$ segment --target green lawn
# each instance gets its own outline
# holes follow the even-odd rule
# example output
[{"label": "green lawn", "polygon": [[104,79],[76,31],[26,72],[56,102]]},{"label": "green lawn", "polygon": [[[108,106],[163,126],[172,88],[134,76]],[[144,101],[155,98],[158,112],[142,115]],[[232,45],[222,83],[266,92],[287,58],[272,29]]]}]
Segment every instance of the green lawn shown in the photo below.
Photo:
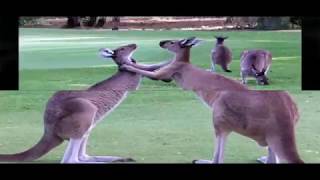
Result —
[{"label": "green lawn", "polygon": [[[105,47],[111,48],[130,43],[136,43],[139,47],[134,56],[139,62],[150,63],[159,62],[173,56],[158,46],[160,40],[182,38],[194,36],[207,41],[192,49],[192,63],[207,70],[210,66],[210,51],[214,43],[213,36],[221,34],[228,35],[227,45],[233,50],[234,60],[231,66],[232,73],[223,73],[219,67],[218,72],[239,80],[239,55],[242,50],[252,48],[262,48],[270,50],[273,54],[274,59],[269,76],[271,86],[257,86],[254,80],[249,81],[249,86],[254,89],[277,89],[288,90],[297,102],[301,113],[301,118],[297,128],[297,140],[301,156],[307,162],[320,162],[319,146],[320,142],[320,124],[317,116],[320,112],[320,93],[312,91],[301,92],[301,32],[274,32],[270,31],[244,32],[172,31],[126,31],[114,32],[107,30],[71,30],[49,29],[20,29],[20,91],[14,91],[0,92],[0,153],[12,153],[24,150],[35,144],[43,133],[43,115],[44,107],[48,99],[55,91],[65,89],[83,89],[94,83],[110,76],[117,70],[112,61],[105,61],[98,56],[98,49]],[[166,83],[144,79],[139,90],[130,94],[127,99],[94,130],[90,138],[88,150],[91,155],[114,155],[134,158],[140,163],[189,163],[194,159],[207,159],[212,158],[214,144],[212,134],[212,120],[210,111],[198,100],[192,92],[183,91],[173,83]],[[266,154],[266,150],[259,147],[252,140],[233,133],[229,138],[226,148],[225,163],[255,163],[255,159],[260,156]],[[60,162],[67,143],[65,143],[35,162]]]}]

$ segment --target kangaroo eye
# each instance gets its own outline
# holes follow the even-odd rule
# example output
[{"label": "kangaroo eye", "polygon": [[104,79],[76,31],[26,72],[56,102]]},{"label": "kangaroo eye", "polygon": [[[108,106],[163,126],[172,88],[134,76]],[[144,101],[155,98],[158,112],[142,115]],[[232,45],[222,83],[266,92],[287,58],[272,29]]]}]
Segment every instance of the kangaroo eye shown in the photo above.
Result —
[{"label": "kangaroo eye", "polygon": [[170,44],[174,44],[175,43],[171,41]]}]

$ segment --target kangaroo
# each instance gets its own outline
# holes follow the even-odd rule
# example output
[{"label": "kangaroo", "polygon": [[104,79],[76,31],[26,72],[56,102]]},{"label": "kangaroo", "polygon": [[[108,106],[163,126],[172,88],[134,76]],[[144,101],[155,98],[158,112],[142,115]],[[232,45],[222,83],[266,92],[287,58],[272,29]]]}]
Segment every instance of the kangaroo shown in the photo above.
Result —
[{"label": "kangaroo", "polygon": [[215,36],[216,40],[216,44],[214,48],[212,49],[211,53],[212,65],[212,69],[211,67],[212,72],[215,72],[215,65],[218,64],[220,65],[225,72],[232,72],[232,71],[228,69],[228,67],[232,60],[232,53],[230,49],[224,45],[224,40],[228,38],[229,37]]},{"label": "kangaroo", "polygon": [[246,77],[248,76],[252,76],[256,78],[257,84],[262,85],[267,85],[269,84],[267,76],[267,74],[271,65],[272,61],[272,55],[269,51],[257,49],[258,50],[246,50],[241,53],[240,66],[241,70],[240,75],[242,78],[242,83],[246,85],[247,81]]},{"label": "kangaroo", "polygon": [[[69,140],[69,142],[61,163],[96,163],[133,161],[133,159],[114,156],[89,156],[86,152],[86,147],[88,138],[93,128],[119,105],[126,97],[129,91],[133,91],[138,89],[142,75],[126,71],[120,70],[112,76],[104,80],[93,85],[85,90],[65,90],[57,92],[48,100],[44,114],[44,134],[38,143],[26,151],[16,154],[0,155],[0,161],[10,162],[21,161],[31,161],[39,158],[60,144],[65,140]],[[113,50],[107,49],[100,49],[100,55],[105,58],[112,58],[115,63],[119,66],[127,62],[137,63],[131,57],[137,46],[136,44],[130,44]],[[168,62],[152,65],[139,65],[140,68],[147,70],[154,70],[166,64]]]},{"label": "kangaroo", "polygon": [[268,147],[269,153],[267,158],[259,158],[265,163],[277,163],[285,161],[289,163],[303,163],[298,154],[295,139],[295,126],[299,117],[298,109],[296,104],[287,92],[283,91],[265,91],[251,90],[246,86],[234,80],[221,75],[204,70],[195,66],[190,63],[190,50],[192,46],[196,45],[201,41],[192,36],[191,38],[180,40],[165,40],[160,42],[161,47],[175,54],[173,61],[157,70],[153,72],[151,72],[136,68],[130,62],[121,66],[122,69],[137,73],[156,79],[173,79],[182,89],[194,92],[210,109],[213,113],[213,124],[215,131],[216,141],[215,151],[213,156],[213,160],[195,160],[194,163],[223,163],[224,155],[224,149],[227,137],[232,131],[253,139],[260,145],[264,147]]}]

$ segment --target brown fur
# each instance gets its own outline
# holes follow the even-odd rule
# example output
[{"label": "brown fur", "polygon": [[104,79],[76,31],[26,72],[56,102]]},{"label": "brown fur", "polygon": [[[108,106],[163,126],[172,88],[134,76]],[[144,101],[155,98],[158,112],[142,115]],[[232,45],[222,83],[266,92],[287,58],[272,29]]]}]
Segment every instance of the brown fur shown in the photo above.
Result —
[{"label": "brown fur", "polygon": [[[103,81],[97,83],[85,90],[69,90],[56,92],[48,101],[44,114],[44,135],[36,145],[24,152],[15,154],[0,155],[0,161],[29,161],[34,160],[44,155],[64,141],[72,138],[77,139],[83,137],[86,133],[90,133],[90,130],[95,127],[98,122],[114,108],[118,105],[128,92],[136,90],[138,87],[142,76],[135,73],[124,71],[118,71],[117,73]],[[136,45],[132,44],[121,47],[113,51],[117,52],[117,57],[114,57],[114,61],[119,65],[125,63],[131,63],[134,61],[127,56],[136,48]],[[168,62],[162,64],[145,66],[140,64],[141,68],[148,70],[154,70],[168,63]]]},{"label": "brown fur", "polygon": [[153,78],[160,79],[173,78],[179,86],[185,90],[189,90],[194,92],[209,106],[213,113],[213,123],[215,128],[216,136],[219,137],[226,136],[233,131],[253,139],[259,144],[263,146],[267,146],[271,147],[280,159],[292,163],[302,163],[297,151],[295,140],[294,128],[299,116],[297,106],[288,93],[283,91],[263,91],[251,90],[236,81],[215,73],[208,72],[192,65],[189,61],[190,53],[190,47],[182,48],[177,45],[182,41],[168,41],[161,44],[161,46],[176,54],[175,59],[169,64],[154,72],[148,72],[124,64],[121,68]]},{"label": "brown fur", "polygon": [[217,64],[220,65],[222,69],[226,72],[231,72],[228,68],[228,67],[232,60],[232,53],[230,49],[226,46],[223,43],[223,41],[219,42],[218,40],[215,46],[212,50],[211,59],[213,64]]},{"label": "brown fur", "polygon": [[241,75],[243,84],[246,84],[246,77],[249,76],[255,77],[258,84],[262,84],[265,85],[269,84],[267,76],[267,74],[271,65],[272,61],[272,55],[270,51],[260,49],[256,49],[254,50],[246,50],[241,53],[240,65],[241,71],[240,75]]}]

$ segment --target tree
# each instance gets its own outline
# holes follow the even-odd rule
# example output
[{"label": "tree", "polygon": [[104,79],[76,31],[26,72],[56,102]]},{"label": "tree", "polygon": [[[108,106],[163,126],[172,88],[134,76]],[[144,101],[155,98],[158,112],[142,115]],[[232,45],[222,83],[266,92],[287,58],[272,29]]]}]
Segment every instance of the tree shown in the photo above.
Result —
[{"label": "tree", "polygon": [[296,16],[292,16],[294,17],[290,17],[290,21],[294,27],[294,25],[301,27],[302,23],[302,17]]},{"label": "tree", "polygon": [[112,26],[113,24],[112,30],[119,30],[120,18],[119,16],[113,16],[112,21]]},{"label": "tree", "polygon": [[259,17],[258,20],[258,24],[257,28],[259,29],[268,30],[287,29],[289,29],[290,25],[290,17]]},{"label": "tree", "polygon": [[64,27],[69,28],[82,27],[80,26],[91,27],[103,27],[106,21],[105,17],[104,16],[98,17],[100,16],[71,16],[67,17],[67,23]]},{"label": "tree", "polygon": [[225,24],[232,24],[233,20],[233,17],[232,16],[228,16],[226,19]]},{"label": "tree", "polygon": [[103,27],[106,22],[106,18],[104,17],[99,17],[97,22],[95,26],[96,27]]},{"label": "tree", "polygon": [[81,26],[80,21],[80,17],[78,16],[68,16],[67,18],[67,22],[65,26],[63,27],[68,28],[80,27]]},{"label": "tree", "polygon": [[82,18],[81,17],[81,21],[83,25],[83,26],[92,27],[96,25],[97,17],[98,16],[87,16]]},{"label": "tree", "polygon": [[226,19],[225,24],[233,24],[237,27],[236,28],[242,29],[247,28],[254,28],[257,24],[257,19],[259,18],[255,17],[238,17],[228,16]]},{"label": "tree", "polygon": [[30,24],[37,24],[38,19],[40,18],[38,17],[20,17],[19,20],[19,25],[22,26]]}]

